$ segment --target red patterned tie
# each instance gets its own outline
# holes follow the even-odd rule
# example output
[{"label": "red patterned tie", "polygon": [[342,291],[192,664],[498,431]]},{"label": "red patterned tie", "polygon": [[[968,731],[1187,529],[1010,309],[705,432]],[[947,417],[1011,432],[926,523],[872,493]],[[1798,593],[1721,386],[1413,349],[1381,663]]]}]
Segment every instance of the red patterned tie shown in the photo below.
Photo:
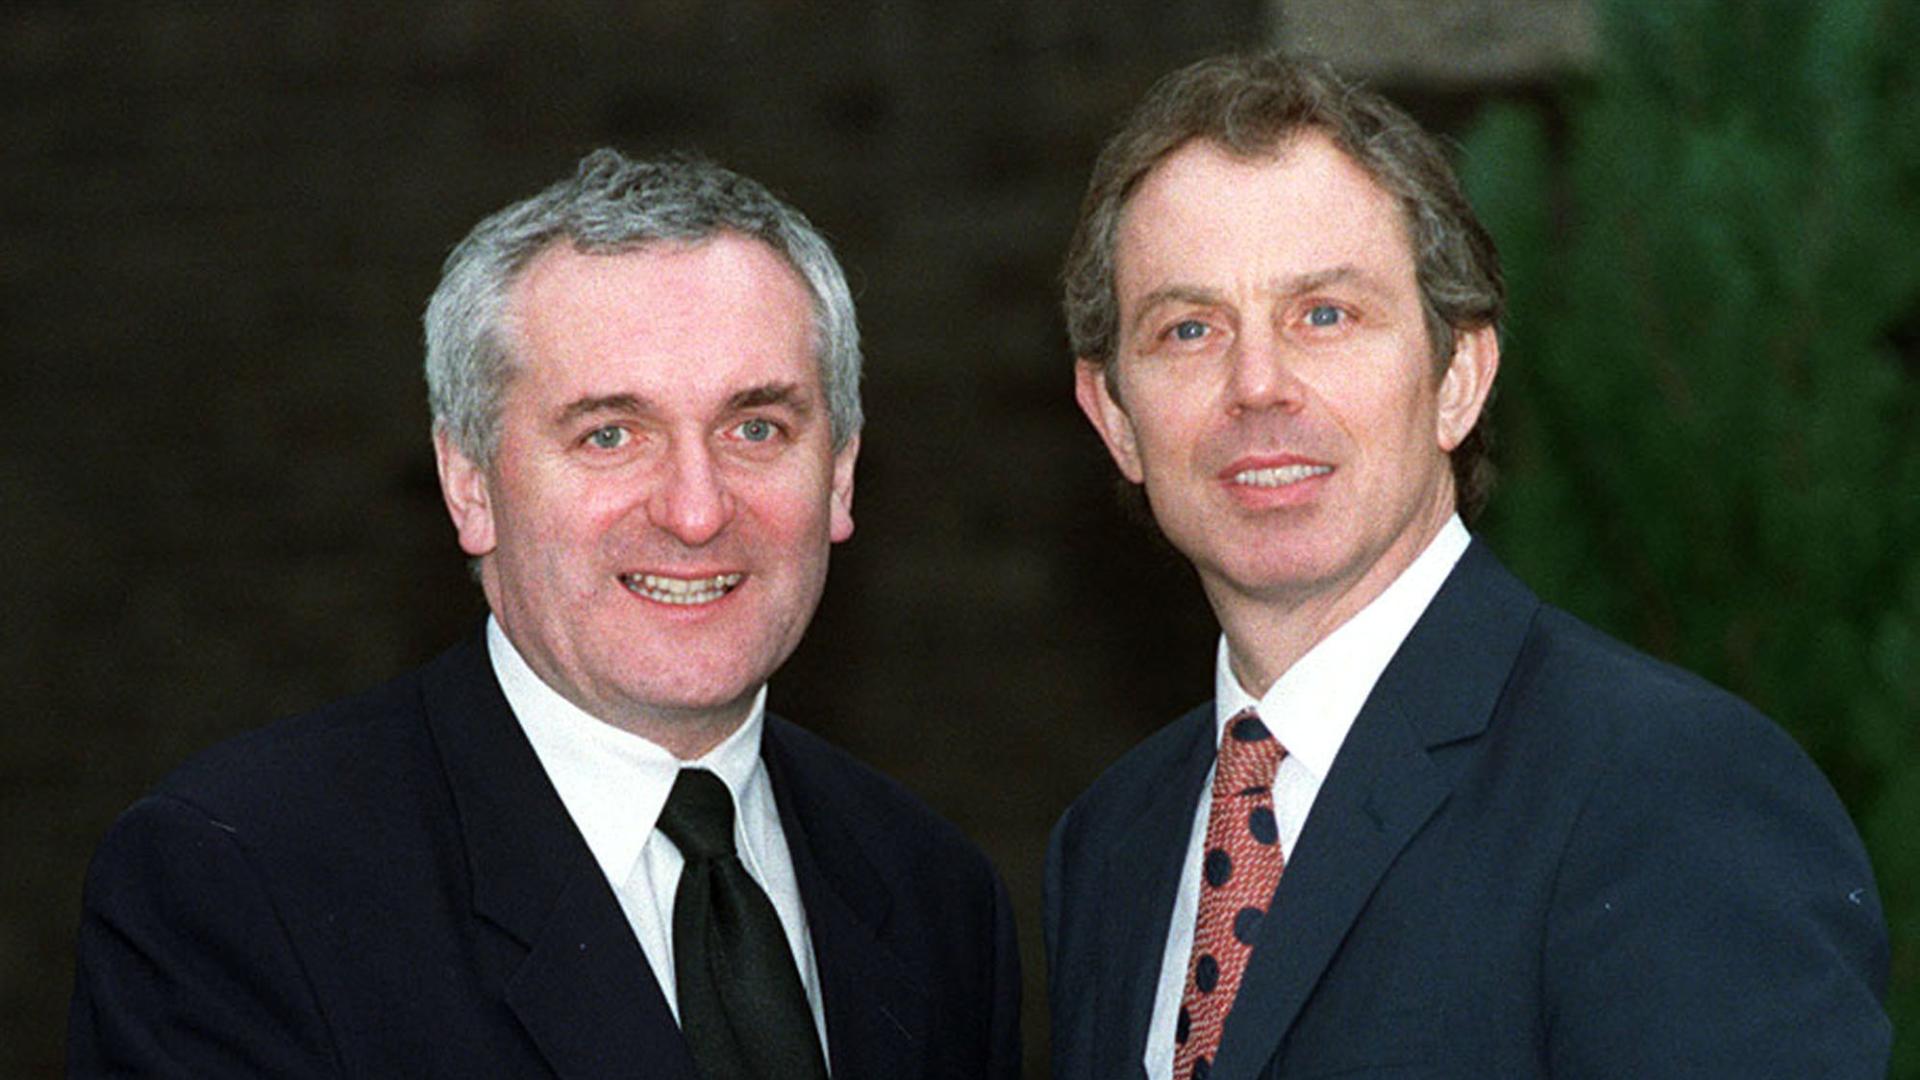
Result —
[{"label": "red patterned tie", "polygon": [[1177,1080],[1206,1080],[1256,936],[1284,866],[1273,807],[1272,784],[1284,750],[1250,707],[1229,720],[1216,763],[1193,948],[1176,1025],[1173,1077]]}]

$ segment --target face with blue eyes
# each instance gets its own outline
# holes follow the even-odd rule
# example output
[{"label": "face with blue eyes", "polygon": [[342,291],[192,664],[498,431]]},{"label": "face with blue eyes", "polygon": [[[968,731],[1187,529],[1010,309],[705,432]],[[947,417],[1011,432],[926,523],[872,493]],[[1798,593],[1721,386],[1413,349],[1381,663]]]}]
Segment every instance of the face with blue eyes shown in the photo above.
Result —
[{"label": "face with blue eyes", "polygon": [[479,467],[443,438],[437,443],[443,490],[464,550],[477,558],[489,605],[512,643],[543,681],[592,715],[654,740],[684,758],[696,757],[738,727],[759,688],[797,645],[822,593],[831,543],[848,538],[857,437],[836,453],[813,339],[811,298],[799,276],[767,245],[725,232],[695,245],[658,244],[616,255],[585,255],[561,244],[535,259],[516,284],[507,307],[515,364],[501,411],[499,448],[488,468]]},{"label": "face with blue eyes", "polygon": [[1398,202],[1326,138],[1314,132],[1294,138],[1274,155],[1246,160],[1199,140],[1172,153],[1141,181],[1122,214],[1114,255],[1120,337],[1111,362],[1077,364],[1077,397],[1127,479],[1142,485],[1156,520],[1171,542],[1192,560],[1227,635],[1238,675],[1256,695],[1312,644],[1377,596],[1417,555],[1454,511],[1449,455],[1475,423],[1498,364],[1493,332],[1461,333],[1443,367],[1427,335],[1407,230]]}]

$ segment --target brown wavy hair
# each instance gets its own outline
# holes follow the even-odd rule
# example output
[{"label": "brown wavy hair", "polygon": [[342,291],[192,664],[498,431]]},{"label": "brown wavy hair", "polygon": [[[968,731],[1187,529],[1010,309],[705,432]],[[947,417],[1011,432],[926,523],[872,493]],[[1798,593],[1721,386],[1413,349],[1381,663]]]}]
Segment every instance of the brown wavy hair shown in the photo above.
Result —
[{"label": "brown wavy hair", "polygon": [[[1439,369],[1452,357],[1456,332],[1499,326],[1505,308],[1505,287],[1495,245],[1466,200],[1441,142],[1384,97],[1351,83],[1323,64],[1271,52],[1208,58],[1175,72],[1158,82],[1097,157],[1063,269],[1064,316],[1074,356],[1103,365],[1112,361],[1118,335],[1118,304],[1114,282],[1114,252],[1119,221],[1138,184],[1164,159],[1193,140],[1203,139],[1246,159],[1273,155],[1304,131],[1322,132],[1400,203],[1408,230],[1429,341]],[[1470,522],[1484,505],[1493,478],[1485,416],[1450,456],[1461,517]]]}]

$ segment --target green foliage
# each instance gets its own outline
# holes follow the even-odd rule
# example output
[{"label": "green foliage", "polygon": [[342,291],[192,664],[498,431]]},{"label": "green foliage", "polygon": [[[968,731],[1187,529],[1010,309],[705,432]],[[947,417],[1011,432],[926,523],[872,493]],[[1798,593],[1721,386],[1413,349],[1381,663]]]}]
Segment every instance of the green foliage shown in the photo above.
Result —
[{"label": "green foliage", "polygon": [[1647,649],[1731,687],[1792,730],[1842,791],[1870,846],[1894,937],[1895,1076],[1920,1076],[1920,579],[1920,7],[1909,0],[1617,0],[1603,4],[1604,56],[1596,72],[1564,96],[1554,116],[1515,105],[1489,109],[1464,144],[1467,188],[1501,245],[1513,296],[1495,424],[1504,474],[1484,524],[1504,556],[1546,596]]}]

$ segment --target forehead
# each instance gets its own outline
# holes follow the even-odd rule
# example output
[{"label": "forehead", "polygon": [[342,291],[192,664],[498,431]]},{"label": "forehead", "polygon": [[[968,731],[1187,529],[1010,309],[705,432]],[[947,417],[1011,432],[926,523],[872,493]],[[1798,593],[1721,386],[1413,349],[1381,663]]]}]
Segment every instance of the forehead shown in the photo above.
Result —
[{"label": "forehead", "polygon": [[742,385],[774,380],[801,381],[819,377],[813,354],[812,298],[801,278],[785,259],[765,243],[729,231],[695,242],[658,242],[613,254],[582,253],[562,242],[538,255],[511,289],[505,313],[515,347],[516,382],[587,384],[584,390],[634,389],[730,392]]},{"label": "forehead", "polygon": [[1166,157],[1146,175],[1127,202],[1118,225],[1115,248],[1116,283],[1121,299],[1189,275],[1235,280],[1291,277],[1345,264],[1411,283],[1414,269],[1411,245],[1400,202],[1322,132],[1308,130],[1291,138],[1270,154],[1242,158],[1207,140],[1193,140]]}]

